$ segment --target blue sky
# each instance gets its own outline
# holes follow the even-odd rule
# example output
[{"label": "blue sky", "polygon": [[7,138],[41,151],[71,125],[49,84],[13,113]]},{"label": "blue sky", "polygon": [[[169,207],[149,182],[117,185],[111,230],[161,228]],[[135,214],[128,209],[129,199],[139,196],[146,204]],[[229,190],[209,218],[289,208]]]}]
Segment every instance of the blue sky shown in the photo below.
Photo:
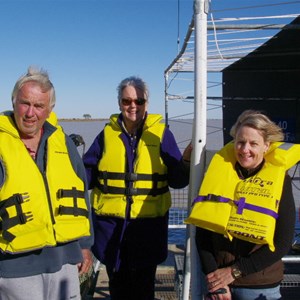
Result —
[{"label": "blue sky", "polygon": [[[17,78],[26,72],[28,66],[33,65],[44,68],[48,71],[56,89],[57,103],[54,110],[60,118],[79,118],[88,113],[94,118],[107,118],[110,114],[118,112],[116,87],[123,78],[132,75],[140,76],[148,83],[150,91],[150,112],[164,114],[164,71],[175,57],[178,51],[177,38],[179,32],[181,46],[192,17],[193,9],[193,0],[179,0],[180,10],[178,14],[178,0],[0,0],[0,39],[1,43],[0,52],[1,61],[0,76],[0,111],[11,109],[11,92]],[[268,3],[277,1],[242,0],[212,0],[213,9],[224,8],[230,6],[251,5],[258,3]]]},{"label": "blue sky", "polygon": [[[85,113],[89,113],[93,118],[106,117],[118,111],[116,87],[123,78],[132,75],[137,75],[141,77],[148,83],[150,91],[150,104],[149,111],[164,114],[164,70],[177,54],[178,13],[176,0],[39,0],[35,1],[25,0],[0,0],[0,38],[1,42],[0,53],[1,60],[0,77],[0,110],[11,109],[10,97],[13,86],[18,77],[26,72],[28,65],[40,66],[48,71],[56,89],[57,99],[55,110],[59,117],[81,117]],[[185,33],[192,16],[192,0],[185,0],[180,2],[181,10],[181,30]]]}]

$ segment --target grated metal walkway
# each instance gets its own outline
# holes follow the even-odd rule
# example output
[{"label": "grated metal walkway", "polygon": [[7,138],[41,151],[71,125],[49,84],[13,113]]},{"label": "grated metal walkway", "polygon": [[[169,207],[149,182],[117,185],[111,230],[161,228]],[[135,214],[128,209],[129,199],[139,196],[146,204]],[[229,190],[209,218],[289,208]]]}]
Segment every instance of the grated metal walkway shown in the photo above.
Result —
[{"label": "grated metal walkway", "polygon": [[[179,299],[182,292],[183,272],[184,257],[183,252],[183,246],[169,245],[169,252],[168,259],[162,264],[158,266],[155,285],[155,300],[175,300]],[[300,278],[299,265],[294,263],[285,264],[286,272],[284,279],[281,284],[282,300],[300,300]],[[108,285],[108,277],[104,265],[100,265],[98,273],[95,276],[94,286],[86,286],[93,292],[82,297],[83,300],[90,300],[95,299],[110,300]]]},{"label": "grated metal walkway", "polygon": [[[174,268],[163,267],[159,267],[157,271],[156,277],[155,290],[155,300],[171,300],[178,299],[176,292],[174,288],[174,283],[175,273]],[[86,297],[86,299],[99,299],[106,300],[110,299],[108,285],[108,278],[104,267],[101,267],[94,292],[93,296]]]},{"label": "grated metal walkway", "polygon": [[[178,294],[179,291],[176,287],[175,279],[176,275],[175,264],[175,257],[179,254],[183,254],[183,246],[173,245],[169,245],[169,252],[167,260],[163,264],[159,265],[156,273],[155,292],[155,300],[175,300],[179,299]],[[92,288],[94,295],[88,294],[83,297],[83,300],[90,300],[95,299],[110,300],[108,282],[108,277],[104,265],[100,265],[98,273],[95,279],[96,280],[94,289]],[[177,277],[176,281],[179,279]]]}]

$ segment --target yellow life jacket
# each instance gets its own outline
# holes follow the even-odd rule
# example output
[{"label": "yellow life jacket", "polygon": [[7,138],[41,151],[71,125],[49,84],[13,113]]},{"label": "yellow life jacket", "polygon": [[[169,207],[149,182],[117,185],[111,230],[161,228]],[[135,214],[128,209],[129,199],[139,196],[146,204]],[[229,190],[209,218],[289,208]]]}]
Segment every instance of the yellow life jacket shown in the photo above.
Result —
[{"label": "yellow life jacket", "polygon": [[230,143],[220,150],[213,158],[210,164],[199,191],[199,195],[194,201],[190,215],[184,222],[195,225],[224,235],[231,239],[234,237],[258,244],[268,244],[270,249],[274,251],[274,247],[273,240],[279,204],[281,197],[284,179],[286,171],[300,160],[300,145],[278,142],[272,143],[265,157],[265,162],[261,170],[255,175],[246,179],[240,179],[235,169],[236,160],[234,154],[234,144]]},{"label": "yellow life jacket", "polygon": [[7,116],[0,116],[0,159],[4,167],[5,179],[4,183],[0,190],[0,220],[1,224],[0,243],[0,249],[5,252],[18,253],[30,251],[48,246],[52,246],[77,239],[81,237],[90,235],[90,224],[88,218],[88,212],[84,195],[84,183],[76,174],[73,169],[66,146],[65,135],[60,127],[47,139],[47,171],[42,175],[35,162],[31,157],[22,141],[11,117]]},{"label": "yellow life jacket", "polygon": [[48,122],[55,127],[61,127],[58,122],[58,119],[56,114],[52,111],[51,110],[49,117],[47,119]]},{"label": "yellow life jacket", "polygon": [[160,145],[165,128],[164,124],[160,123],[162,116],[149,114],[145,122],[142,135],[139,141],[136,151],[136,156],[133,173],[126,172],[126,167],[127,161],[126,154],[126,150],[120,135],[123,132],[117,122],[117,115],[112,115],[109,124],[104,127],[104,144],[103,155],[98,165],[99,174],[98,179],[98,186],[92,190],[92,201],[96,214],[101,215],[125,218],[126,207],[128,202],[127,198],[130,197],[132,201],[130,215],[131,218],[144,218],[162,216],[167,212],[171,205],[171,198],[168,186],[167,175],[167,168],[160,156]]}]

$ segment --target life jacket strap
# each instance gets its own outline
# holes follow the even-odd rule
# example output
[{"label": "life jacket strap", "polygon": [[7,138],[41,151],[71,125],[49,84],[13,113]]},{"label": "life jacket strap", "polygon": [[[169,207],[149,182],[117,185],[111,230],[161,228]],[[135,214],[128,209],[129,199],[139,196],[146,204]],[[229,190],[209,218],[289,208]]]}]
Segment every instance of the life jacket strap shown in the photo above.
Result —
[{"label": "life jacket strap", "polygon": [[[0,229],[2,230],[2,234],[3,238],[10,242],[16,237],[8,231],[11,228],[17,225],[26,223],[29,221],[33,220],[33,216],[31,212],[23,212],[21,204],[29,200],[29,195],[26,193],[22,194],[15,194],[7,199],[2,201],[1,200],[0,209],[0,216],[2,220],[0,224]],[[7,208],[12,206],[15,206],[16,210],[16,215],[13,217],[9,217],[7,210]]]},{"label": "life jacket strap", "polygon": [[58,214],[61,215],[66,215],[83,216],[88,217],[88,213],[87,209],[82,208],[78,207],[78,198],[84,198],[85,196],[84,191],[78,190],[74,187],[71,188],[73,189],[60,189],[57,191],[57,195],[58,199],[69,197],[69,198],[73,198],[73,206],[68,206],[60,205],[58,210]]},{"label": "life jacket strap", "polygon": [[87,218],[88,218],[88,211],[85,209],[77,207],[72,207],[62,206],[63,205],[59,206],[58,213],[60,215],[70,215],[79,216],[83,216]]},{"label": "life jacket strap", "polygon": [[20,194],[21,193],[18,193],[14,194],[10,197],[6,199],[1,201],[0,204],[0,217],[4,210],[5,212],[6,210],[6,208],[14,205],[18,206],[23,203],[29,201],[29,197],[28,193],[24,193]]},{"label": "life jacket strap", "polygon": [[[151,174],[135,173],[130,172],[122,173],[115,172],[99,171],[98,173],[98,184],[97,185],[101,192],[105,194],[119,194],[127,196],[142,195],[148,195],[155,196],[163,194],[169,191],[168,186],[163,187],[158,189],[158,182],[165,181],[167,180],[167,174],[161,174],[155,173]],[[138,181],[149,181],[153,182],[153,188],[137,188],[127,187],[125,188],[108,186],[108,179],[119,180],[124,180],[126,185],[133,182]],[[103,180],[103,184],[99,183],[100,180]]]},{"label": "life jacket strap", "polygon": [[98,183],[97,185],[101,192],[105,194],[109,193],[110,194],[119,194],[127,196],[144,195],[149,195],[154,196],[163,194],[169,191],[169,190],[168,186],[167,186],[160,188],[133,188],[127,187],[125,188],[119,187],[105,186],[103,185]]},{"label": "life jacket strap", "polygon": [[229,203],[227,202],[232,201],[232,199],[217,195],[213,194],[209,194],[204,196],[202,195],[200,195],[195,198],[192,205],[193,205],[198,202],[209,201],[214,202]]},{"label": "life jacket strap", "polygon": [[244,198],[240,198],[239,200],[235,201],[234,202],[235,206],[236,204],[238,208],[237,210],[237,214],[242,214],[244,209],[245,209],[268,215],[276,219],[278,218],[278,214],[274,211],[270,209],[263,207],[251,204],[244,202],[247,200]]},{"label": "life jacket strap", "polygon": [[9,242],[12,242],[15,238],[16,236],[11,233],[10,232],[5,230],[5,231],[2,232],[2,235],[3,239],[4,239]]},{"label": "life jacket strap", "polygon": [[198,202],[209,201],[216,202],[227,203],[231,201],[237,206],[237,214],[242,214],[244,209],[246,209],[265,214],[270,216],[276,219],[278,218],[278,214],[274,211],[270,209],[252,204],[246,203],[246,198],[242,197],[238,200],[233,200],[229,198],[224,197],[212,194],[209,194],[205,196],[201,195],[195,198],[192,205],[193,205]]},{"label": "life jacket strap", "polygon": [[77,189],[73,187],[72,189],[59,189],[57,192],[57,197],[58,199],[63,198],[69,197],[72,198],[85,198],[85,196],[84,191],[77,190]]},{"label": "life jacket strap", "polygon": [[125,182],[144,181],[152,181],[156,182],[161,181],[166,181],[167,179],[167,174],[160,174],[156,173],[152,174],[134,173],[130,172],[121,173],[115,172],[99,171],[98,174],[98,179],[109,180],[107,179],[124,180]]},{"label": "life jacket strap", "polygon": [[4,218],[2,218],[2,222],[1,227],[2,230],[6,230],[10,228],[19,224],[24,224],[28,222],[29,221],[33,220],[33,216],[31,212],[27,212],[29,213],[21,213],[11,218],[8,218],[8,215],[4,215]]}]

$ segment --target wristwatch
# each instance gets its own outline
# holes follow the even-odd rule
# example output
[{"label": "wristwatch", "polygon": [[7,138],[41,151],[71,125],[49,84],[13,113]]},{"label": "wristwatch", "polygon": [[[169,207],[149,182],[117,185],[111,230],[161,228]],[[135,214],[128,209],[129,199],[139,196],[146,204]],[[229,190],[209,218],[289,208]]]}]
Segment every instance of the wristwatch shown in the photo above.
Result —
[{"label": "wristwatch", "polygon": [[242,277],[242,273],[240,269],[235,265],[232,265],[231,268],[231,273],[234,279],[237,279]]}]

